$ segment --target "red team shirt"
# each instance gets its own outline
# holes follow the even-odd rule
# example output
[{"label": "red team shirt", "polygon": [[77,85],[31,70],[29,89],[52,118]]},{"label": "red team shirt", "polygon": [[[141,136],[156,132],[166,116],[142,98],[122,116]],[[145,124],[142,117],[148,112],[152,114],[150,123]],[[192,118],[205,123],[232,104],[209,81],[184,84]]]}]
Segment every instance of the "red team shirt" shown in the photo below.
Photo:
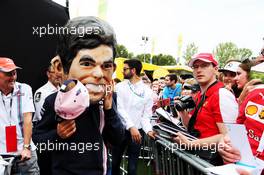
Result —
[{"label": "red team shirt", "polygon": [[[239,111],[239,116],[237,120],[237,123],[242,124],[244,124],[247,130],[248,134],[249,143],[250,143],[253,154],[254,155],[256,155],[259,144],[260,139],[263,133],[264,127],[264,85],[261,85],[257,87],[257,88],[250,92],[246,98],[241,105]],[[263,150],[257,157],[263,160],[264,160],[264,155]]]},{"label": "red team shirt", "polygon": [[[206,99],[204,102],[197,115],[196,122],[194,126],[195,129],[199,130],[201,134],[199,138],[204,138],[219,134],[220,133],[216,123],[224,123],[222,122],[231,123],[235,123],[238,115],[238,105],[236,101],[235,97],[230,91],[225,88],[224,89],[224,84],[221,82],[217,82],[217,83],[210,87],[209,88],[206,92]],[[202,95],[200,92],[197,96],[198,100],[196,104],[198,105],[201,99]]]}]

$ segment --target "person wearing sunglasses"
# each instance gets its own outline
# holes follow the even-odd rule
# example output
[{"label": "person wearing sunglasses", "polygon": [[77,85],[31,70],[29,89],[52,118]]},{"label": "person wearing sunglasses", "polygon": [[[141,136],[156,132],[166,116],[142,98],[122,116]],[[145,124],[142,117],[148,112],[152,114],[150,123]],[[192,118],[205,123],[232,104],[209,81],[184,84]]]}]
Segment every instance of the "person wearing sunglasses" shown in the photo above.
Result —
[{"label": "person wearing sunglasses", "polygon": [[153,139],[155,138],[155,134],[153,130],[150,121],[152,114],[153,99],[152,92],[149,86],[144,83],[140,76],[140,73],[142,69],[142,63],[136,59],[124,60],[123,76],[124,75],[125,80],[116,85],[117,101],[117,108],[121,118],[121,120],[126,128],[125,134],[125,138],[119,146],[113,146],[112,151],[112,175],[120,175],[120,167],[123,154],[127,147],[128,163],[128,174],[132,175],[136,175],[137,169],[137,163],[140,151],[144,136],[144,132],[148,136]]}]

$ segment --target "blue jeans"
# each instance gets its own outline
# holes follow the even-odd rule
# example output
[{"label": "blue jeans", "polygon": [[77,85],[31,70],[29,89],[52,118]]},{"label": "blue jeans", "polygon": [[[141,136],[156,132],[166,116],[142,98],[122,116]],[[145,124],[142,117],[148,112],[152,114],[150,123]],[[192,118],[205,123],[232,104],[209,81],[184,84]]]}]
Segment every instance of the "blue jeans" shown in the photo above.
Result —
[{"label": "blue jeans", "polygon": [[[133,141],[132,140],[131,135],[129,131],[126,131],[125,136],[125,138],[122,143],[118,146],[113,146],[112,149],[112,175],[120,175],[120,166],[123,154],[126,148],[127,148],[128,162],[128,175],[136,175],[137,169],[137,163],[140,152],[141,144],[138,144]],[[139,130],[142,137],[141,142],[143,141],[143,136],[144,134],[142,130]]]}]

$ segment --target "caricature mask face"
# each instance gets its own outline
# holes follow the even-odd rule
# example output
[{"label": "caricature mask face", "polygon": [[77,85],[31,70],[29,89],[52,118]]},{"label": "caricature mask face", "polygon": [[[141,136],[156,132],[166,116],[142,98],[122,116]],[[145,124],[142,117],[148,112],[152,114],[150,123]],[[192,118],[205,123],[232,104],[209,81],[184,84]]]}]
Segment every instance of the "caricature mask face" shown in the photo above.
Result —
[{"label": "caricature mask face", "polygon": [[85,85],[89,93],[91,103],[95,103],[99,101],[104,97],[106,92],[105,90],[107,85],[109,85],[112,79],[112,75],[114,70],[113,55],[113,49],[106,45],[101,45],[93,49],[83,49],[78,52],[76,56],[73,60],[70,68],[68,78],[78,79],[82,83]]},{"label": "caricature mask face", "polygon": [[66,28],[70,29],[74,28],[79,29],[87,29],[85,30],[81,30],[82,32],[63,34],[59,35],[59,42],[57,52],[61,60],[61,64],[65,73],[68,79],[74,79],[78,80],[85,85],[89,93],[91,103],[96,103],[104,97],[106,93],[106,86],[109,85],[112,79],[112,75],[114,70],[114,59],[115,55],[116,39],[114,31],[110,25],[106,22],[96,17],[88,16],[84,17],[78,17],[70,20],[65,26]]}]

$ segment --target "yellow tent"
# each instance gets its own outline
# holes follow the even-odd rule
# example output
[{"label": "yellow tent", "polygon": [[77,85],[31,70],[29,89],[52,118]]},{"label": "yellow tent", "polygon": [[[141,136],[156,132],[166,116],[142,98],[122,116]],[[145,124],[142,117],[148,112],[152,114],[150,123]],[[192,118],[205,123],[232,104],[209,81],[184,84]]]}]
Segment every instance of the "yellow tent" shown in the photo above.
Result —
[{"label": "yellow tent", "polygon": [[191,74],[192,70],[189,66],[181,65],[176,65],[174,66],[160,66],[160,67],[170,71],[183,71],[190,72]]},{"label": "yellow tent", "polygon": [[[118,57],[120,58],[116,58],[115,61],[115,63],[117,66],[115,73],[116,78],[120,78],[118,79],[123,80],[124,76],[123,78],[123,73],[122,73],[124,65],[124,63],[123,62],[128,59],[124,58]],[[142,63],[143,67],[142,68],[142,72],[145,71],[154,71],[160,68],[159,66],[147,63]]]},{"label": "yellow tent", "polygon": [[[192,69],[190,67],[186,66],[179,65],[171,66],[159,66],[152,64],[142,62],[143,66],[142,71],[154,72],[153,73],[153,78],[158,78],[164,76],[165,76],[171,72],[174,72],[178,74],[190,74],[192,73]],[[115,73],[115,77],[121,79],[119,80],[123,80],[123,72],[122,74],[124,64],[122,63],[126,60],[128,59],[124,58],[122,58],[120,57],[115,59],[115,63],[117,66]]]},{"label": "yellow tent", "polygon": [[159,79],[160,77],[164,77],[169,74],[169,71],[163,68],[160,68],[154,71],[152,76],[154,80],[155,79]]}]

